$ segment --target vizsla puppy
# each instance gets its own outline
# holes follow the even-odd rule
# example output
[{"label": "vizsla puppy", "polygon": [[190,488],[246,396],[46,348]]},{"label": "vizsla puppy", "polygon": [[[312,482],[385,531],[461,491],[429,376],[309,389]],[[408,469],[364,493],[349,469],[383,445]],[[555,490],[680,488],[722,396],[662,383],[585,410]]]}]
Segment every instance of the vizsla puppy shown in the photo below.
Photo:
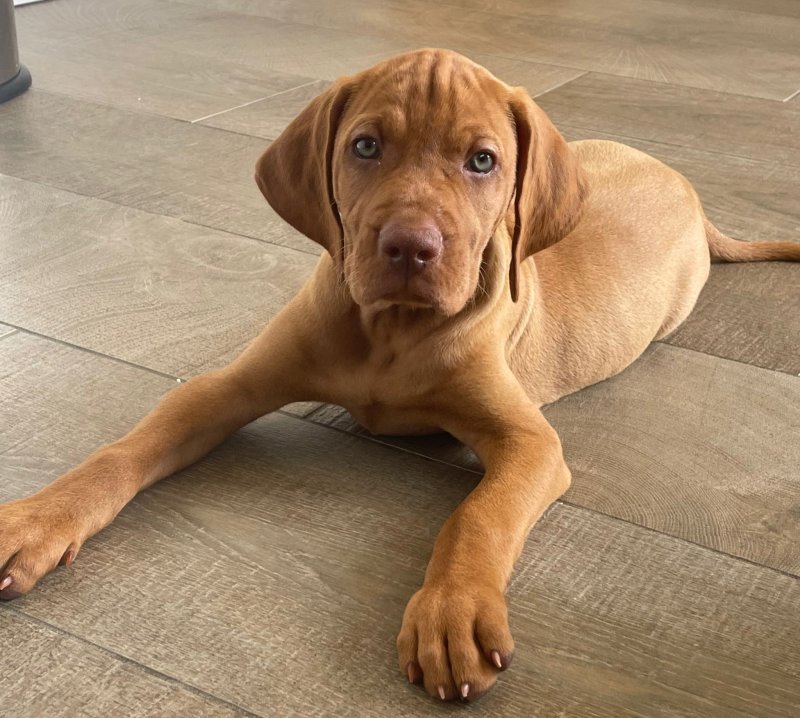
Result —
[{"label": "vizsla puppy", "polygon": [[504,590],[527,535],[536,520],[571,484],[559,439],[540,411],[542,405],[623,370],[654,340],[669,334],[689,314],[708,275],[710,257],[733,261],[800,258],[799,243],[741,243],[721,235],[708,221],[688,180],[638,150],[606,141],[566,142],[524,90],[511,88],[471,61],[447,50],[424,50],[406,54],[338,82],[312,102],[267,149],[257,164],[256,181],[267,200],[283,219],[326,249],[304,288],[231,365],[178,386],[124,438],[103,448],[37,494],[0,507],[0,596],[17,597],[59,563],[71,564],[85,540],[108,524],[136,493],[201,458],[234,431],[263,414],[295,401],[315,400],[340,404],[372,432],[399,434],[448,431],[476,451],[486,476],[441,528],[421,589],[410,599],[398,638],[399,666],[407,678],[441,699],[479,698],[510,663],[514,646],[508,627]]}]

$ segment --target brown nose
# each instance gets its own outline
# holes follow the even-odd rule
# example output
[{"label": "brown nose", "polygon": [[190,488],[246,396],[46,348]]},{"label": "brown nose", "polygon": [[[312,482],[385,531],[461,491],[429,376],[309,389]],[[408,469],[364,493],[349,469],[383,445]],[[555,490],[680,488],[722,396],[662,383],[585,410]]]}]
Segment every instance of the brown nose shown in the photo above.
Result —
[{"label": "brown nose", "polygon": [[440,231],[433,224],[423,224],[412,226],[407,225],[389,224],[380,231],[378,239],[378,250],[382,256],[386,257],[389,265],[410,275],[421,271],[427,267],[436,263],[442,253],[443,239]]}]

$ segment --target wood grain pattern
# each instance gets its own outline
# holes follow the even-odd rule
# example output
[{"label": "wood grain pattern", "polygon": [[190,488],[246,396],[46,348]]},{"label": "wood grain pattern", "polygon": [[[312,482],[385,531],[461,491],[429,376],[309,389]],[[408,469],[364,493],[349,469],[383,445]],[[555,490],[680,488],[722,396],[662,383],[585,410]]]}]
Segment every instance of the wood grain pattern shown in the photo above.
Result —
[{"label": "wood grain pattern", "polygon": [[[276,415],[254,423],[193,468],[139,496],[110,528],[86,544],[73,568],[56,570],[35,592],[13,604],[15,609],[35,618],[260,715],[397,716],[441,715],[442,707],[408,686],[396,671],[393,640],[405,602],[420,581],[437,527],[478,479],[472,473],[413,457],[288,416]],[[589,705],[596,716],[745,716],[757,705],[761,716],[792,716],[798,687],[800,644],[795,608],[800,598],[800,583],[786,576],[582,509],[556,505],[533,532],[510,589],[511,621],[518,647],[514,667],[477,710],[503,716],[577,714]],[[164,391],[163,378],[37,338],[23,337],[0,343],[0,349],[15,344],[14,371],[2,393],[2,412],[11,419],[3,447],[17,437],[16,456],[0,455],[8,494],[45,482],[58,461],[66,469],[82,448],[85,422],[111,437],[133,409],[116,397],[72,385],[76,371],[86,377],[119,373],[105,384],[129,391],[137,403]],[[53,397],[75,398],[54,420]],[[24,677],[42,667],[39,659],[19,668]],[[60,452],[52,450],[54,425]]]},{"label": "wood grain pattern", "polygon": [[[207,62],[218,59],[266,70],[282,72],[322,80],[330,80],[365,69],[381,60],[417,47],[417,42],[400,38],[401,32],[383,38],[354,31],[354,27],[329,28],[322,26],[284,22],[274,18],[224,12],[213,12],[206,18],[187,21],[177,20],[168,26],[137,31],[136,40],[142,49],[161,46],[167,41],[175,50],[193,55],[200,61]],[[237,42],[229,42],[233,36]]]},{"label": "wood grain pattern", "polygon": [[0,632],[3,636],[3,668],[0,672],[0,694],[3,698],[3,711],[5,715],[57,718],[105,718],[124,715],[151,718],[167,716],[195,716],[205,718],[244,715],[237,707],[193,691],[164,676],[157,676],[143,667],[98,648],[90,643],[63,633],[3,605],[0,609]]},{"label": "wood grain pattern", "polygon": [[590,73],[539,97],[537,101],[555,123],[594,132],[603,132],[636,139],[671,144],[707,152],[715,152],[762,161],[770,161],[795,167],[800,166],[800,138],[796,130],[800,125],[800,107],[791,103],[777,103],[731,94],[664,85],[660,83]]},{"label": "wood grain pattern", "polygon": [[191,22],[206,19],[216,14],[200,4],[176,2],[161,0],[69,0],[65,2],[49,2],[20,7],[16,10],[15,19],[19,38],[25,40],[36,35],[47,35],[54,38],[79,35],[88,38],[102,34],[121,38],[130,33],[149,31],[164,31],[179,21]]},{"label": "wood grain pattern", "polygon": [[[174,27],[182,18],[193,24],[203,19],[218,20],[226,16],[209,9],[198,18],[198,8],[185,5],[185,13],[174,3],[147,3],[149,14],[143,15],[140,8],[124,0],[101,4],[91,0],[70,3],[70,9],[49,10],[43,13],[33,12],[20,23],[20,44],[25,47],[26,63],[36,77],[38,88],[102,103],[192,121],[309,83],[307,78],[264,68],[264,50],[269,56],[272,46],[262,49],[246,63],[228,61],[224,55],[211,64],[194,54],[180,51],[174,42],[163,42],[160,38],[162,27]],[[582,71],[494,56],[477,54],[474,58],[511,83],[525,85],[535,94],[548,90],[580,75]],[[284,104],[260,103],[206,124],[273,139],[306,102],[296,101]],[[282,122],[271,121],[271,110],[283,108]],[[299,97],[312,97],[317,93],[300,92]],[[265,108],[268,114],[266,127],[262,121]],[[52,31],[42,31],[47,24]]]},{"label": "wood grain pattern", "polygon": [[800,574],[800,556],[796,550],[800,536],[797,498],[800,494],[800,445],[794,439],[800,419],[800,379],[657,344],[624,374],[557,402],[545,412],[559,432],[576,481],[566,500],[797,575]]},{"label": "wood grain pattern", "polygon": [[74,0],[66,3],[17,10],[19,45],[24,48],[25,62],[35,77],[37,88],[137,111],[149,112],[191,121],[304,84],[310,79],[258,67],[229,62],[221,57],[211,64],[193,54],[183,53],[169,42],[141,43],[152,33],[162,33],[181,21],[194,23],[221,15],[200,6],[157,0],[134,2],[127,0]]},{"label": "wood grain pattern", "polygon": [[122,363],[23,332],[18,332],[0,341],[0,402],[3,420],[0,424],[0,453],[2,465],[2,480],[0,484],[0,502],[5,502],[34,492],[80,461],[97,448],[123,435],[151,408],[162,394],[177,385],[175,381]]},{"label": "wood grain pattern", "polygon": [[287,226],[267,205],[252,179],[255,163],[265,146],[264,140],[152,115],[142,114],[33,89],[13,102],[0,105],[0,172],[6,174],[206,226],[261,239],[270,243],[293,247],[316,256],[319,247]]},{"label": "wood grain pattern", "polygon": [[488,69],[496,76],[512,86],[524,86],[533,97],[552,90],[561,85],[585,74],[583,70],[524,60],[464,49],[463,53],[475,62],[482,65]]},{"label": "wood grain pattern", "polygon": [[[43,622],[34,620],[6,606],[0,606],[0,630],[3,636],[3,669],[0,673],[0,694],[3,698],[3,712],[7,715],[56,718],[106,718],[110,715],[151,717],[174,715],[189,715],[205,718],[248,715],[245,711],[189,688],[103,650],[89,643],[54,629]],[[28,670],[30,665],[36,665],[37,671]]]},{"label": "wood grain pattern", "polygon": [[[647,0],[635,6],[640,9],[643,15],[653,16],[656,8],[665,13],[674,8],[677,14],[700,7],[712,9],[718,12],[735,10],[752,15],[768,14],[800,17],[796,3],[791,0],[724,0]],[[567,16],[589,12],[604,12],[585,0],[570,3],[569,7],[564,8],[557,0],[541,0],[535,4],[527,3],[523,0],[447,0],[447,4],[458,7],[482,9],[510,14],[519,14],[532,16],[562,14]],[[608,6],[619,12],[633,8],[633,3],[616,0]]]},{"label": "wood grain pattern", "polygon": [[232,12],[251,14],[253,26],[269,32],[270,23],[277,20],[336,30],[420,46],[437,46],[520,59],[649,80],[779,100],[785,99],[800,86],[800,56],[796,53],[798,20],[758,12],[758,7],[751,3],[749,12],[651,0],[614,0],[602,3],[587,0],[536,2],[513,0],[494,2],[466,0],[434,4],[418,0],[342,0],[334,4],[321,0],[310,0],[300,3],[283,0],[202,0],[205,6]]},{"label": "wood grain pattern", "polygon": [[689,9],[699,6],[708,7],[720,12],[727,12],[733,9],[752,13],[776,15],[796,18],[800,18],[800,5],[793,0],[759,0],[755,2],[751,0],[669,0],[667,1]]},{"label": "wood grain pattern", "polygon": [[[800,493],[800,447],[794,438],[800,418],[800,379],[793,377],[655,343],[636,363],[618,376],[563,399],[545,409],[545,414],[561,436],[567,462],[573,473],[573,484],[564,501],[613,516],[796,575],[800,574],[800,557],[796,550],[800,535],[797,519],[797,497]],[[410,451],[476,471],[480,468],[472,453],[447,437],[430,437],[423,441],[408,439],[379,439]],[[343,430],[364,433],[344,411],[326,407],[308,418]]]},{"label": "wood grain pattern", "polygon": [[[185,377],[221,365],[232,359],[297,291],[317,260],[311,255],[128,208],[100,200],[86,198],[0,175],[0,232],[4,237],[5,260],[0,267],[0,317],[12,324],[178,377]],[[26,222],[17,223],[17,215],[26,215]]]},{"label": "wood grain pattern", "polygon": [[698,301],[697,307],[684,324],[666,340],[671,344],[789,373],[800,377],[800,267],[786,262],[748,265],[719,265],[713,267],[709,280]]},{"label": "wood grain pattern", "polygon": [[36,88],[140,112],[146,112],[191,121],[247,103],[256,101],[307,83],[308,78],[221,61],[210,63],[200,62],[197,57],[176,51],[166,43],[142,49],[133,41],[120,41],[119,37],[102,34],[76,42],[75,37],[59,40],[36,34],[36,43],[25,39],[25,63],[36,80]]}]

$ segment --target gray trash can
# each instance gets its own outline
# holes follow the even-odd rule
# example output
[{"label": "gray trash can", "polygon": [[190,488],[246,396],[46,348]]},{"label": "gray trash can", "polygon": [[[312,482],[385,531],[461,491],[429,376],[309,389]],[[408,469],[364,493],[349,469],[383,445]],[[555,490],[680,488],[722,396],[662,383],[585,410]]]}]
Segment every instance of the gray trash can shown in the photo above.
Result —
[{"label": "gray trash can", "polygon": [[19,63],[13,0],[0,0],[0,103],[7,101],[24,92],[31,84],[31,76],[27,69]]}]

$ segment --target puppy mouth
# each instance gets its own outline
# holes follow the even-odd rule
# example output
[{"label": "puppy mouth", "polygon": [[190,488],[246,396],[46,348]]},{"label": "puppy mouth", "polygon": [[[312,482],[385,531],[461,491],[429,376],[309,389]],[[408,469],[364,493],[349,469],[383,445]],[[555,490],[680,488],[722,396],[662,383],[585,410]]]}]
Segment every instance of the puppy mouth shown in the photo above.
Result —
[{"label": "puppy mouth", "polygon": [[363,303],[367,305],[400,306],[411,308],[428,309],[436,309],[439,303],[433,293],[429,291],[422,291],[414,290],[408,287],[398,289],[394,289],[387,291],[383,288],[377,288],[365,296]]},{"label": "puppy mouth", "polygon": [[463,306],[458,297],[438,292],[435,285],[426,283],[427,286],[419,287],[412,285],[388,291],[382,286],[363,288],[359,295],[353,297],[358,305],[380,311],[394,307],[422,311],[427,310],[443,317],[448,317],[458,313]]},{"label": "puppy mouth", "polygon": [[415,298],[405,298],[401,297],[397,298],[393,297],[385,297],[378,300],[374,303],[377,305],[397,306],[412,309],[434,309],[437,307],[433,302],[420,300]]}]

